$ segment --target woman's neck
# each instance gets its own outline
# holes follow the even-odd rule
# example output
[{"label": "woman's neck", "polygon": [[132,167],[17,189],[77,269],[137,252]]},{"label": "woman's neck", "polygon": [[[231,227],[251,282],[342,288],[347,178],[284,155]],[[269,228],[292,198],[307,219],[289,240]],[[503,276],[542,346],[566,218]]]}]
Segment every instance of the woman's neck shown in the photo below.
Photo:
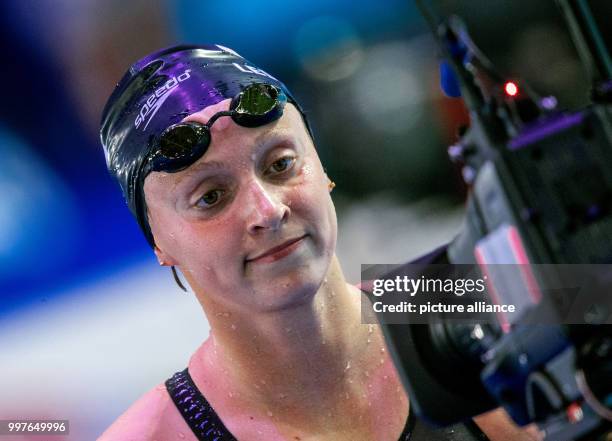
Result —
[{"label": "woman's neck", "polygon": [[280,397],[287,403],[315,399],[320,403],[322,399],[337,397],[361,392],[357,385],[362,384],[371,371],[382,364],[384,348],[383,340],[378,327],[361,324],[360,291],[347,284],[336,257],[334,257],[326,278],[310,302],[285,311],[265,314],[252,313],[245,315],[235,313],[213,312],[207,310],[211,327],[211,336],[192,358],[193,370],[197,373],[215,372],[217,381],[222,378],[227,387],[244,399],[256,403],[277,402]]}]

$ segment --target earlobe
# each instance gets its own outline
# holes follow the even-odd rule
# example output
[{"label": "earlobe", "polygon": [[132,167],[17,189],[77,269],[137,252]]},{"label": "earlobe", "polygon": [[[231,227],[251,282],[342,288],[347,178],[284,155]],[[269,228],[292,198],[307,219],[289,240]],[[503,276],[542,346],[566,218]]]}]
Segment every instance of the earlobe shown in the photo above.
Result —
[{"label": "earlobe", "polygon": [[155,245],[154,247],[154,251],[158,260],[159,264],[162,266],[172,266],[176,265],[175,260],[170,257],[163,251]]},{"label": "earlobe", "polygon": [[324,175],[328,182],[328,191],[331,193],[336,185],[334,181],[328,176],[324,168]]},{"label": "earlobe", "polygon": [[176,265],[175,260],[170,257],[163,251],[155,245],[154,247],[154,251],[161,266],[170,266],[171,268],[174,279],[177,284],[183,291],[187,292],[187,290],[179,278],[175,267]]}]

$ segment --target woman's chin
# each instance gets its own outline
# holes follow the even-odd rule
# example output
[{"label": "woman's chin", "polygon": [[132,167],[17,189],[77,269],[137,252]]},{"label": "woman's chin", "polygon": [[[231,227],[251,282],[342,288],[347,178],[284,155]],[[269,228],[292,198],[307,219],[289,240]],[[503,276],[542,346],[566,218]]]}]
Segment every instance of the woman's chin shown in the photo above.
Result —
[{"label": "woman's chin", "polygon": [[313,300],[325,276],[316,277],[312,274],[302,274],[292,274],[291,277],[284,277],[278,278],[271,284],[269,280],[262,285],[260,289],[255,289],[254,294],[258,300],[255,307],[263,312],[269,312],[287,310],[302,307],[313,304]]}]

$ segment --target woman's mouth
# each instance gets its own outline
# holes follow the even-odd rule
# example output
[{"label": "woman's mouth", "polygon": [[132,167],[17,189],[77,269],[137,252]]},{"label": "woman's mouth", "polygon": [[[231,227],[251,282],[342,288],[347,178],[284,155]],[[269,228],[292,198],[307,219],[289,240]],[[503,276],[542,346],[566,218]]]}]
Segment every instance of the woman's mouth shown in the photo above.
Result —
[{"label": "woman's mouth", "polygon": [[269,263],[283,258],[289,255],[302,245],[303,241],[307,235],[302,236],[288,240],[279,245],[269,249],[266,251],[252,258],[249,258],[245,261],[248,263]]}]

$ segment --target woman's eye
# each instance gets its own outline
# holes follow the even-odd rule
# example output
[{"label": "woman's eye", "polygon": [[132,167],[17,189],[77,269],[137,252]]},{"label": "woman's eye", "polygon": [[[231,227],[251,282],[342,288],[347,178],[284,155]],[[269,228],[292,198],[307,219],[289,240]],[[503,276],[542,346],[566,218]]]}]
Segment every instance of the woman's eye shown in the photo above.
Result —
[{"label": "woman's eye", "polygon": [[206,193],[196,202],[196,206],[200,208],[208,208],[213,206],[217,204],[223,194],[223,190],[213,190]]},{"label": "woman's eye", "polygon": [[268,169],[268,173],[275,174],[279,174],[284,172],[290,169],[295,161],[295,157],[287,156],[279,159],[272,163]]}]

